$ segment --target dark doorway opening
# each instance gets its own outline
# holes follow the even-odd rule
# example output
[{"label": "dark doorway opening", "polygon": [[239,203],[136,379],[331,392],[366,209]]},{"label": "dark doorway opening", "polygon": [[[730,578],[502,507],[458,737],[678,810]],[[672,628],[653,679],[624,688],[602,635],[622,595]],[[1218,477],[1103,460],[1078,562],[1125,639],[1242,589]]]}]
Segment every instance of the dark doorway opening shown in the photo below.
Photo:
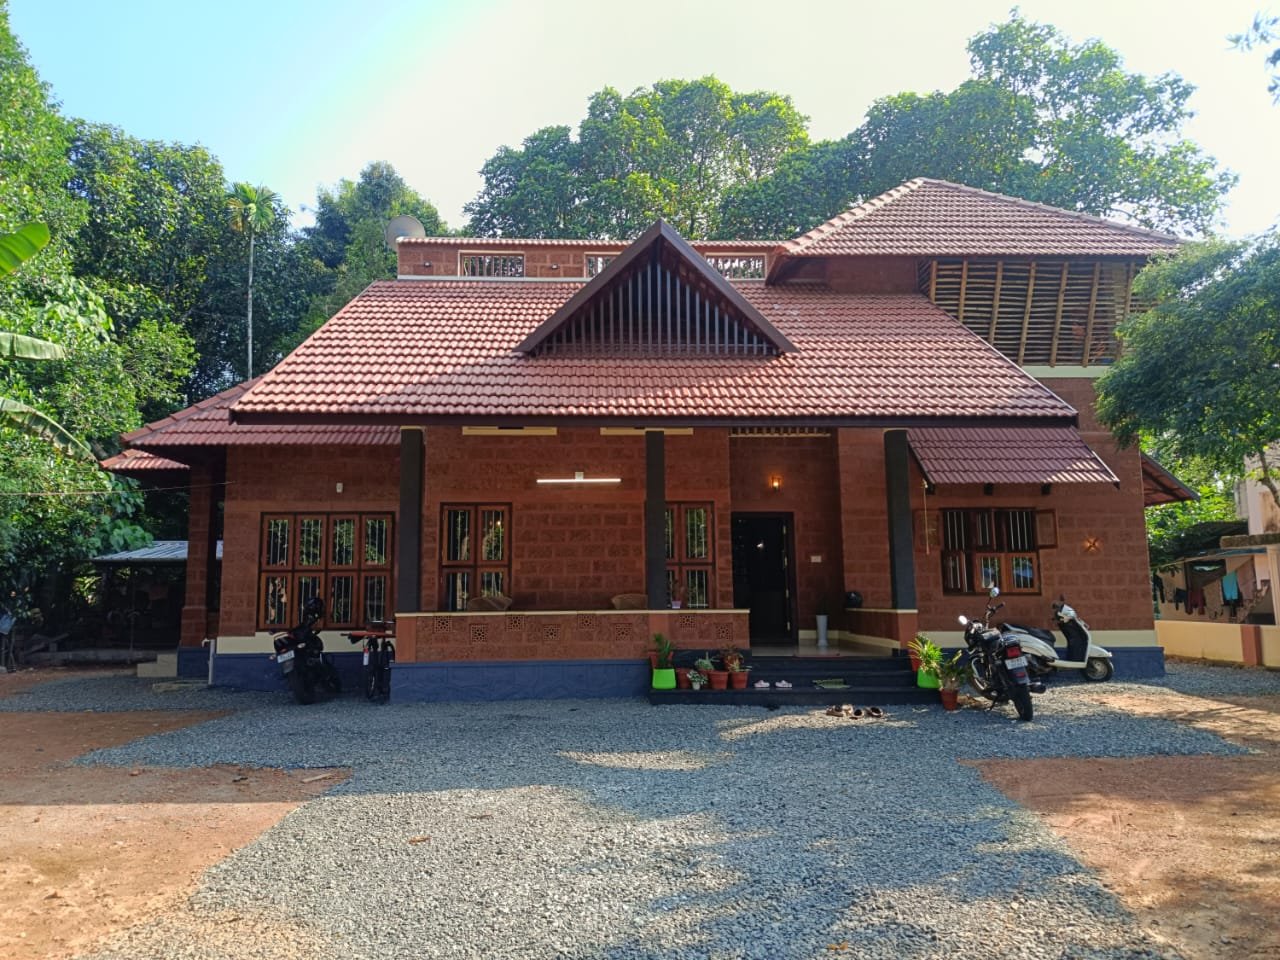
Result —
[{"label": "dark doorway opening", "polygon": [[797,644],[793,550],[793,522],[791,513],[733,513],[732,521],[734,607],[749,610],[749,633],[752,644],[791,645]]}]

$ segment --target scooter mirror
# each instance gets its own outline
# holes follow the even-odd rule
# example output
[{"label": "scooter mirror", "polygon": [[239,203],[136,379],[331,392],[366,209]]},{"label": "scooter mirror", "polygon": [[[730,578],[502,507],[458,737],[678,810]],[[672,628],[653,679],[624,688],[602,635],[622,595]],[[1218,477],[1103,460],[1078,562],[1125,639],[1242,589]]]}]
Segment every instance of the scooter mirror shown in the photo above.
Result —
[{"label": "scooter mirror", "polygon": [[969,622],[968,618],[964,615],[960,615],[958,618],[958,622],[963,626],[967,626]]},{"label": "scooter mirror", "polygon": [[992,585],[988,592],[990,598],[994,599],[1000,595],[1000,589],[996,586]]}]

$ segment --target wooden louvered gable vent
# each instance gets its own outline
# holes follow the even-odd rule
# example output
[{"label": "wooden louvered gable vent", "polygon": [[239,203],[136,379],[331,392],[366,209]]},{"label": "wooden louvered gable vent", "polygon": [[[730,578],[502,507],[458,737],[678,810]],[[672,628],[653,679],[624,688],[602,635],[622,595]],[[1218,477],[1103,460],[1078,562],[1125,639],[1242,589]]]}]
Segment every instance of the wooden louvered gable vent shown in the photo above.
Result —
[{"label": "wooden louvered gable vent", "polygon": [[1096,365],[1112,363],[1116,355],[1115,330],[1132,309],[1128,297],[1135,265],[1127,261],[940,259],[922,263],[919,278],[920,288],[938,306],[1020,365]]},{"label": "wooden louvered gable vent", "polygon": [[695,354],[767,356],[794,349],[724,278],[665,224],[658,224],[616,259],[518,348],[538,355]]}]

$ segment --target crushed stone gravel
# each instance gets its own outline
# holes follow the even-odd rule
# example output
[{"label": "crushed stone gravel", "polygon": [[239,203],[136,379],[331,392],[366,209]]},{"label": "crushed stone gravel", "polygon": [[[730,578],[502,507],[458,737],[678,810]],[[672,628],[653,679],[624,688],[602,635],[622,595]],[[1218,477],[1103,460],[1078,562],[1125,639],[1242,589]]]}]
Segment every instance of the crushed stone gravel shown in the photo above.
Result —
[{"label": "crushed stone gravel", "polygon": [[[179,692],[192,709],[230,709],[224,718],[89,754],[77,762],[119,765],[201,766],[216,763],[288,767],[349,766],[353,777],[300,809],[207,873],[182,923],[160,920],[128,930],[92,960],[276,956],[258,945],[242,954],[173,933],[219,916],[252,914],[325,943],[324,955],[358,958],[756,958],[997,956],[1015,958],[1172,958],[1038,819],[1009,800],[958,759],[1242,753],[1242,749],[1203,731],[1163,719],[1128,715],[1088,701],[1086,685],[1066,684],[1036,698],[1036,720],[1020,724],[1009,707],[948,713],[935,706],[895,706],[885,720],[844,720],[810,709],[703,706],[653,707],[640,700],[529,701],[481,704],[370,704],[347,698],[300,708],[281,695]],[[97,679],[51,684],[28,691],[34,709],[106,709],[112,697],[176,708],[168,697]],[[1157,684],[1109,684],[1111,688],[1273,690],[1264,682],[1179,665]]]}]

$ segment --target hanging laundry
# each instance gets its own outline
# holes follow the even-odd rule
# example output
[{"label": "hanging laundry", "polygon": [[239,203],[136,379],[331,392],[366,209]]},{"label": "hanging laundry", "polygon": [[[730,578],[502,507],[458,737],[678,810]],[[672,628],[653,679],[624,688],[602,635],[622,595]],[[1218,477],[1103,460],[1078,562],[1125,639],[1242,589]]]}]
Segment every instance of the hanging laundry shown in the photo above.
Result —
[{"label": "hanging laundry", "polygon": [[1232,572],[1225,575],[1222,580],[1222,592],[1224,601],[1228,602],[1240,600],[1240,594],[1238,576],[1236,572]]},{"label": "hanging laundry", "polygon": [[1162,577],[1157,573],[1152,573],[1152,593],[1153,599],[1162,603],[1165,602],[1165,586]]},{"label": "hanging laundry", "polygon": [[[1186,604],[1188,595],[1186,589],[1181,587],[1175,589],[1173,596],[1173,602],[1175,606],[1180,607]],[[1186,611],[1190,612],[1190,607],[1188,606]]]}]

